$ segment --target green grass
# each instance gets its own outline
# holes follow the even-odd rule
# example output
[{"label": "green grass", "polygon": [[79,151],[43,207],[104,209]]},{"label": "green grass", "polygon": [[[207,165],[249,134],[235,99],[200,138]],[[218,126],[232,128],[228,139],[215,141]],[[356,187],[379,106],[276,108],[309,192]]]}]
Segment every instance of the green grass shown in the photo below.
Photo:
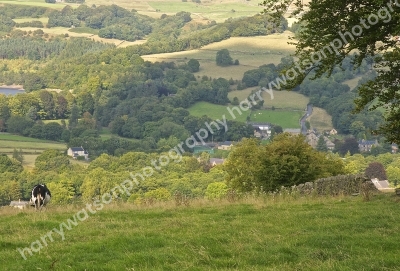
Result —
[{"label": "green grass", "polygon": [[[16,141],[23,142],[28,142],[26,143],[32,142],[36,142],[40,143],[49,144],[64,145],[61,143],[55,143],[54,141],[50,141],[39,139],[28,137],[21,136],[7,133],[0,133],[0,140]],[[0,142],[0,146],[2,146],[1,144]]]},{"label": "green grass", "polygon": [[[250,111],[242,111],[241,115],[235,111],[233,111],[234,113],[235,118],[230,114],[227,108],[228,106],[226,106],[213,104],[206,102],[199,102],[188,108],[188,109],[191,115],[199,117],[206,115],[212,119],[214,120],[217,119],[223,120],[223,114],[227,120],[234,120],[244,122],[246,122],[246,119],[249,114]],[[232,108],[234,106],[230,106],[228,107]]]},{"label": "green grass", "polygon": [[[299,120],[304,113],[303,111],[275,110],[258,110],[251,113],[250,117],[250,121],[255,122],[268,122],[282,126],[282,128],[299,128]],[[198,102],[192,106],[188,109],[191,115],[199,117],[206,115],[212,119],[218,119],[222,120],[224,114],[225,118],[232,121],[234,118],[230,113],[227,108],[228,106],[218,105],[213,104],[206,102]],[[237,111],[231,109],[236,121],[246,122],[247,117],[250,113],[250,110],[244,111],[240,111],[242,112],[241,116]],[[229,106],[229,108],[231,108],[234,106]]]},{"label": "green grass", "polygon": [[[64,230],[65,240],[61,242],[61,237],[53,229],[74,216],[79,210],[83,219],[85,206],[69,206],[57,207],[49,205],[46,211],[38,213],[31,210],[24,211],[8,208],[0,208],[0,259],[3,270],[160,270],[302,270],[306,271],[335,270],[398,270],[398,253],[400,216],[398,214],[398,199],[388,195],[375,196],[370,202],[364,202],[358,197],[351,197],[289,200],[256,199],[230,204],[223,202],[198,202],[189,207],[176,208],[172,204],[149,208],[123,204],[108,206],[94,214],[87,211],[89,217],[75,226],[71,225],[71,230]],[[53,242],[48,239],[48,244],[25,260],[16,249],[27,247],[52,230]]]},{"label": "green grass", "polygon": [[51,149],[64,150],[67,148],[65,144],[52,141],[49,141],[38,139],[5,133],[0,133],[0,152],[9,154],[13,153],[14,148],[19,150],[21,148],[24,154],[38,154],[47,149]]},{"label": "green grass", "polygon": [[[35,0],[25,0],[21,1],[17,0],[0,0],[0,3],[4,4],[23,5],[36,6],[47,7],[55,9],[60,9],[64,8],[67,4],[58,3],[51,4],[49,3],[45,3],[45,1]],[[74,4],[68,4],[74,8],[79,6],[80,5]]]},{"label": "green grass", "polygon": [[113,135],[110,130],[110,129],[103,127],[100,132],[100,137],[104,140],[110,139]]},{"label": "green grass", "polygon": [[[288,109],[301,110],[305,110],[307,105],[309,102],[309,98],[303,95],[293,91],[273,91],[273,99],[271,99],[271,94],[264,92],[262,92],[262,96],[264,100],[264,107],[270,109],[274,107],[278,109]],[[228,98],[232,101],[235,96],[241,101],[245,100],[251,93],[252,90],[260,90],[259,86],[254,88],[249,88],[242,90],[235,90],[228,93]]]},{"label": "green grass", "polygon": [[300,128],[299,120],[304,113],[303,111],[298,111],[276,110],[258,110],[253,112],[251,116],[251,121],[254,122],[267,122],[281,126],[283,128]]}]

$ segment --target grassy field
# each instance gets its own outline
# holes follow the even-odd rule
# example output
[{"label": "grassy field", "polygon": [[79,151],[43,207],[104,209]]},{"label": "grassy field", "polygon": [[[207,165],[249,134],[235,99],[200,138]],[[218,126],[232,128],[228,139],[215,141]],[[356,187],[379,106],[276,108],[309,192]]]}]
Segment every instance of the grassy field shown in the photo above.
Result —
[{"label": "grassy field", "polygon": [[359,81],[361,78],[361,76],[357,77],[356,77],[352,79],[344,81],[343,84],[347,84],[350,88],[352,90],[357,86]]},{"label": "grassy field", "polygon": [[[268,122],[282,126],[282,128],[295,128],[299,127],[299,120],[304,112],[302,111],[275,110],[258,110],[251,113],[250,117],[250,121],[255,122]],[[194,105],[188,109],[191,115],[199,117],[206,115],[214,120],[218,119],[222,120],[222,116],[225,115],[225,119],[232,120],[234,119],[228,110],[227,106],[217,105],[205,102],[199,102]],[[242,111],[241,116],[236,110],[232,110],[236,121],[246,122],[247,118],[250,114],[250,110],[246,111]],[[234,106],[228,106],[231,108]]]},{"label": "grassy field", "polygon": [[32,31],[32,32],[38,29],[42,29],[44,33],[45,33],[56,36],[59,35],[63,35],[68,34],[68,36],[73,37],[84,37],[92,39],[96,41],[99,41],[107,43],[111,43],[116,45],[119,47],[125,47],[127,46],[141,44],[147,42],[144,40],[139,40],[132,42],[125,41],[114,39],[109,39],[101,38],[97,35],[93,34],[93,31],[88,30],[86,31],[78,28],[78,30],[72,30],[71,32],[69,28],[61,27],[44,28],[26,27],[20,27],[16,29],[19,29],[23,31]]},{"label": "grassy field", "polygon": [[300,128],[299,120],[304,113],[303,111],[297,111],[277,110],[256,110],[258,111],[254,111],[250,118],[252,122],[267,122],[278,125],[285,129],[286,128]]},{"label": "grassy field", "polygon": [[[23,5],[36,6],[47,7],[60,10],[64,8],[67,4],[66,4],[62,3],[53,3],[55,4],[48,3],[44,2],[46,1],[36,0],[0,0],[0,4],[4,4]],[[78,4],[68,4],[70,6],[75,8],[79,6]]]},{"label": "grassy field", "polygon": [[[287,31],[281,34],[275,34],[266,36],[244,37],[234,37],[223,41],[210,44],[205,46],[200,49],[187,51],[170,53],[147,55],[142,56],[143,59],[153,62],[169,61],[173,61],[178,64],[187,62],[191,58],[197,59],[200,63],[200,71],[194,74],[199,77],[205,75],[214,78],[222,77],[227,79],[231,78],[235,80],[241,80],[245,71],[257,68],[262,65],[270,63],[278,64],[282,57],[294,52],[294,46],[287,44],[289,35],[291,37],[291,32]],[[232,58],[239,60],[240,65],[236,65],[225,67],[217,66],[215,60],[217,51],[222,49],[228,49]]]},{"label": "grassy field", "polygon": [[11,157],[14,149],[22,150],[24,159],[23,166],[30,168],[34,166],[35,159],[40,153],[47,149],[54,149],[62,151],[66,150],[66,144],[60,143],[27,137],[5,133],[0,133],[0,153],[4,153]]},{"label": "grassy field", "polygon": [[313,107],[313,111],[311,115],[308,119],[312,128],[316,128],[319,132],[321,132],[325,130],[329,130],[333,129],[332,118],[324,109],[316,107]]},{"label": "grassy field", "polygon": [[[188,109],[191,115],[199,117],[206,115],[212,119],[214,120],[217,119],[223,120],[223,114],[227,120],[234,120],[244,122],[246,122],[246,119],[250,112],[249,110],[247,111],[242,111],[242,114],[237,113],[237,111],[233,111],[235,118],[230,114],[227,108],[228,106],[219,105],[213,104],[206,102],[199,102],[188,108]],[[229,107],[232,108],[232,106]]]},{"label": "grassy field", "polygon": [[[259,1],[255,0],[242,1],[234,0],[222,0],[217,2],[209,0],[204,0],[199,3],[195,3],[191,1],[183,2],[179,0],[134,1],[128,0],[86,0],[85,3],[88,6],[97,5],[95,6],[116,4],[129,10],[134,9],[140,13],[149,16],[158,18],[163,14],[171,15],[181,11],[191,12],[194,19],[208,21],[214,20],[218,22],[222,22],[229,18],[235,18],[245,16],[251,16],[263,11],[263,7],[259,6]],[[61,3],[51,4],[41,0],[0,0],[0,3],[37,6],[49,7],[55,9],[62,9],[65,5],[69,5],[74,8],[78,7],[78,4],[73,4]]]},{"label": "grassy field", "polygon": [[[249,198],[236,203],[199,201],[193,202],[190,207],[175,207],[173,203],[150,207],[142,207],[125,204],[106,205],[103,209],[92,207],[92,213],[84,205],[55,207],[50,204],[45,212],[38,213],[31,210],[22,211],[5,207],[0,209],[0,259],[3,270],[189,270],[302,270],[306,271],[335,270],[398,270],[400,217],[398,213],[398,199],[391,195],[377,195],[368,203],[357,197],[280,199],[264,198]],[[33,248],[32,256],[25,252],[26,261],[17,249]],[[46,237],[46,246],[42,240],[50,232],[53,241]],[[64,225],[60,232],[60,223],[71,226],[69,231]]]},{"label": "grassy field", "polygon": [[[309,98],[303,95],[293,91],[273,91],[273,99],[271,99],[271,95],[263,91],[262,96],[264,100],[264,108],[272,108],[272,106],[276,108],[283,109],[287,109],[304,110],[309,102]],[[259,86],[254,88],[249,88],[242,90],[235,90],[228,93],[228,98],[232,101],[235,96],[241,101],[245,100],[249,96],[253,90],[259,90]]]},{"label": "grassy field", "polygon": [[48,19],[48,17],[42,17],[38,18],[14,18],[13,21],[15,21],[17,23],[21,23],[35,21],[39,21],[43,23],[45,26],[48,22],[49,17]]}]

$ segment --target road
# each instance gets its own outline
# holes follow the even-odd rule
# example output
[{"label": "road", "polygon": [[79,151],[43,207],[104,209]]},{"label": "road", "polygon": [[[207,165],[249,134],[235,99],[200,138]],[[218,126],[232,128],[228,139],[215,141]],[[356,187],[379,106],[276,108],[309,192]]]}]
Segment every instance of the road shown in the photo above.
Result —
[{"label": "road", "polygon": [[308,104],[306,110],[306,112],[302,118],[300,119],[301,131],[302,134],[305,135],[307,134],[307,128],[305,124],[306,120],[312,113],[313,109],[311,104]]}]

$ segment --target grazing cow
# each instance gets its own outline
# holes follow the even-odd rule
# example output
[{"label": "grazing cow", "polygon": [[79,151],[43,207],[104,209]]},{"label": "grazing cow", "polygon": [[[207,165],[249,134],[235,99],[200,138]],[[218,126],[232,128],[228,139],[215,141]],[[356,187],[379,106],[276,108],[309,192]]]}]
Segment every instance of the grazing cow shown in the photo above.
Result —
[{"label": "grazing cow", "polygon": [[48,188],[43,184],[36,184],[32,190],[32,194],[30,202],[31,202],[31,205],[35,206],[35,210],[39,210],[49,202],[51,198],[51,194]]}]

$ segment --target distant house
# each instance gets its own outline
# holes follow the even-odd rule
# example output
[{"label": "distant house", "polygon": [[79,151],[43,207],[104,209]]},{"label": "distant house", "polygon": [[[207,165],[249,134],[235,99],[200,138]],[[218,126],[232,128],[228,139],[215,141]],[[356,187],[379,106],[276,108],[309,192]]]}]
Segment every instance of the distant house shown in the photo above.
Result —
[{"label": "distant house", "polygon": [[11,201],[10,206],[13,207],[21,209],[24,209],[28,207],[29,206],[29,202],[28,201],[24,201],[18,200],[20,201]]},{"label": "distant house", "polygon": [[391,152],[394,154],[398,152],[398,145],[394,143],[391,145]]},{"label": "distant house", "polygon": [[212,154],[214,153],[214,149],[208,146],[204,145],[197,145],[199,146],[194,146],[193,149],[193,153],[195,154],[199,154],[203,152],[210,153],[208,154]]},{"label": "distant house", "polygon": [[380,180],[376,178],[374,178],[370,180],[372,181],[372,182],[378,190],[383,191],[381,190],[386,190],[393,189],[390,186],[388,181],[386,180]]},{"label": "distant house", "polygon": [[363,140],[365,139],[358,141],[358,145],[360,152],[370,152],[373,146],[377,146],[379,145],[377,140]]},{"label": "distant house", "polygon": [[214,167],[214,166],[223,164],[224,160],[225,159],[215,158],[210,158],[210,161],[209,162],[212,167]]},{"label": "distant house", "polygon": [[329,131],[329,135],[337,135],[337,130],[333,129]]},{"label": "distant house", "polygon": [[75,159],[77,159],[79,157],[84,157],[85,160],[87,160],[89,159],[89,155],[87,151],[84,150],[82,146],[80,147],[73,147],[69,148],[67,152],[68,156],[70,156]]},{"label": "distant house", "polygon": [[227,141],[220,143],[218,147],[218,149],[223,150],[230,150],[233,145],[232,141]]},{"label": "distant house", "polygon": [[270,123],[262,122],[249,122],[251,123],[248,123],[252,125],[254,129],[261,131],[266,131],[271,130],[272,125]]},{"label": "distant house", "polygon": [[309,130],[307,133],[306,138],[307,143],[314,148],[316,148],[318,140],[319,137],[316,134],[313,130]]}]

